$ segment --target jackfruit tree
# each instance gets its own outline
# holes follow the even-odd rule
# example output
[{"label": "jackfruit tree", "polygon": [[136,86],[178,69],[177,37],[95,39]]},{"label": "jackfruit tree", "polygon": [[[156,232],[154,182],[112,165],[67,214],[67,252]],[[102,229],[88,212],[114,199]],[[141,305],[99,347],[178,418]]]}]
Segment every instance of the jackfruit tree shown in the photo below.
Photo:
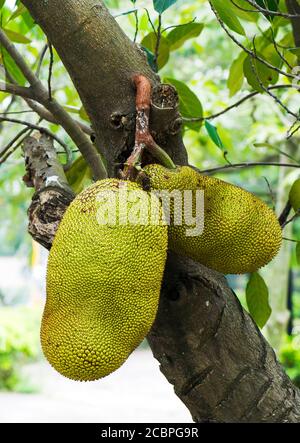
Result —
[{"label": "jackfruit tree", "polygon": [[[97,0],[73,0],[41,2],[22,0],[11,15],[2,0],[4,24],[0,31],[1,61],[6,82],[0,82],[0,92],[21,98],[40,119],[38,123],[24,122],[27,127],[2,151],[1,162],[14,154],[21,139],[26,168],[25,183],[35,190],[29,210],[29,232],[35,240],[50,250],[47,280],[47,300],[42,322],[41,337],[43,350],[50,364],[63,375],[78,380],[96,380],[119,368],[145,336],[165,376],[196,422],[297,422],[300,418],[300,392],[285,373],[261,331],[270,316],[267,287],[259,270],[277,256],[287,230],[296,219],[300,208],[297,152],[293,151],[300,123],[298,92],[300,48],[300,6],[298,1],[270,2],[200,0],[193,2],[188,13],[184,2],[171,0],[146,2],[147,11],[135,1],[121,2],[122,12],[112,11],[120,3]],[[172,78],[168,72],[163,79],[158,74],[188,40],[193,42],[187,54],[192,58],[205,25],[215,19],[218,25],[217,39],[224,32],[229,42],[240,50],[230,67],[219,50],[219,65],[229,68],[227,84],[231,97],[238,93],[246,81],[250,91],[246,96],[221,111],[207,115],[199,99],[184,82]],[[152,190],[204,192],[204,230],[194,236],[186,236],[186,226],[176,226],[176,209],[185,209],[182,201],[168,207],[171,223],[168,229],[162,221],[166,213],[158,198],[159,223],[127,226],[96,224],[96,214],[106,204],[96,196],[101,191],[117,204],[116,216],[132,208],[120,204],[122,187],[129,185],[129,189],[141,192],[141,213],[148,204]],[[267,139],[255,138],[255,146],[268,154],[255,162],[238,162],[238,154],[230,151],[230,132],[209,122],[234,110],[236,119],[244,102],[255,103],[250,117],[256,122],[257,98],[272,100],[284,116],[281,121],[281,140],[284,125],[291,151],[287,152],[271,143],[271,134]],[[234,183],[214,177],[213,173],[257,167],[293,170],[293,180],[276,215],[272,187],[267,179],[267,202],[248,191],[250,183]],[[54,84],[53,73],[57,66],[69,75],[68,80],[76,93],[77,108],[62,102]],[[220,274],[250,274],[247,286],[248,314],[224,277]],[[18,19],[22,30],[37,38],[43,37],[47,43],[38,59],[34,48],[25,55],[16,44],[30,41],[12,26]],[[200,150],[209,152],[217,149],[216,159],[223,164],[214,168]],[[183,9],[182,23],[177,23],[175,13],[171,17],[175,2]],[[10,118],[8,110],[1,120],[17,124],[24,123],[17,118]],[[197,168],[187,160],[197,147]],[[217,92],[212,80],[207,86],[210,95]],[[201,47],[201,57],[209,57],[211,50]],[[203,23],[193,17],[202,9]],[[197,216],[197,208],[192,204],[190,218]],[[56,131],[57,126],[66,134],[63,141]],[[179,63],[173,71],[184,71],[184,63]],[[40,74],[47,63],[46,81]],[[267,124],[262,120],[261,128],[268,132]],[[73,156],[74,145],[80,153]],[[41,128],[41,120],[50,124]],[[27,131],[37,131],[30,137]],[[263,113],[257,120],[267,118]]]}]

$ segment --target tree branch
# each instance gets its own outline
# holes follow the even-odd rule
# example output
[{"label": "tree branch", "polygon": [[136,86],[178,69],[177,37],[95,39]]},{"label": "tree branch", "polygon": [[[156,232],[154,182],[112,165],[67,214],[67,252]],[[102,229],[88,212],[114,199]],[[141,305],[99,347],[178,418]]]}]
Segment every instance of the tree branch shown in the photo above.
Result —
[{"label": "tree branch", "polygon": [[233,34],[228,30],[224,23],[221,19],[211,0],[208,0],[211,8],[221,26],[232,41],[240,47],[245,52],[259,61],[269,68],[278,73],[288,78],[298,79],[297,78],[297,76],[291,73],[290,73],[283,71],[275,66],[271,64],[259,56],[254,54],[254,52],[250,50],[237,40]]},{"label": "tree branch", "polygon": [[[185,118],[183,118],[183,121],[190,122],[194,122],[214,119],[222,115],[239,106],[245,102],[260,94],[259,90],[254,92],[250,93],[232,105],[221,111],[215,114],[210,115],[205,117]],[[294,86],[290,84],[286,84],[288,85],[275,85],[268,88],[267,87],[268,91],[278,89],[282,89],[293,88]]]},{"label": "tree branch", "polygon": [[12,43],[8,39],[4,31],[0,29],[0,42],[14,60],[17,65],[29,83],[35,96],[53,115],[65,130],[81,152],[93,172],[95,179],[103,178],[106,177],[106,171],[100,156],[93,145],[80,128],[63,108],[58,103],[55,99],[49,99],[49,93],[38,78],[28,66],[23,58]]}]

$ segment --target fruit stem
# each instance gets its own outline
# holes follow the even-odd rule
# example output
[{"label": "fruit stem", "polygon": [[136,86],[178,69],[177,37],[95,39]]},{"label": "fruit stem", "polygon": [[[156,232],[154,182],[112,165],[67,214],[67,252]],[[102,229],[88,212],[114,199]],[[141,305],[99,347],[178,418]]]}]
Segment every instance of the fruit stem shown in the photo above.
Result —
[{"label": "fruit stem", "polygon": [[141,74],[135,74],[132,79],[136,89],[136,123],[135,146],[132,153],[125,163],[124,175],[128,178],[134,176],[133,169],[139,169],[141,165],[141,161],[144,150],[148,150],[164,167],[175,170],[176,166],[170,157],[154,140],[150,132],[149,125],[150,114],[151,96],[152,87],[149,79]]}]

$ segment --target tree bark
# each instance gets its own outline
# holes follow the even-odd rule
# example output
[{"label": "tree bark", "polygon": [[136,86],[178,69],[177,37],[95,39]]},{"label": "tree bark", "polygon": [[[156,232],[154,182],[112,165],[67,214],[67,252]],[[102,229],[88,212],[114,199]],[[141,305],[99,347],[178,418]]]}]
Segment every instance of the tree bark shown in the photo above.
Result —
[{"label": "tree bark", "polygon": [[[224,277],[189,260],[170,254],[166,269],[160,305],[156,321],[148,338],[154,355],[159,360],[162,372],[173,385],[176,393],[188,407],[196,422],[295,422],[300,420],[300,397],[298,391],[284,373],[272,350],[228,286]],[[48,1],[22,0],[56,49],[69,73],[91,119],[98,144],[108,161],[110,175],[115,175],[118,164],[124,160],[133,147],[135,96],[131,80],[132,74],[137,72],[148,76],[153,83],[152,111],[150,119],[152,132],[156,140],[172,157],[176,164],[186,164],[187,158],[181,135],[176,94],[171,87],[160,86],[158,77],[151,71],[141,50],[126,37],[101,1],[93,0],[54,0]]]}]

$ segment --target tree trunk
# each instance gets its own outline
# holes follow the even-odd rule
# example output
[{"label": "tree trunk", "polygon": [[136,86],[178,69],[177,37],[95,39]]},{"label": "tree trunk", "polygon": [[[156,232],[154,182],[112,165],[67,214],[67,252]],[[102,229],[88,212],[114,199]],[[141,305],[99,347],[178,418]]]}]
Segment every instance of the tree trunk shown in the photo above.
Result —
[{"label": "tree trunk", "polygon": [[[297,422],[300,418],[300,397],[298,391],[284,373],[272,350],[228,286],[224,277],[189,260],[170,254],[166,270],[160,305],[156,321],[148,338],[154,355],[159,360],[162,372],[174,386],[176,393],[188,407],[196,422]],[[186,152],[182,141],[177,109],[178,103],[176,95],[171,87],[160,86],[158,77],[150,70],[143,52],[126,37],[100,0],[54,0],[48,1],[22,0],[56,49],[69,73],[91,119],[98,145],[108,160],[109,175],[115,175],[118,164],[124,160],[133,147],[135,98],[130,78],[134,72],[144,73],[152,80],[154,89],[151,118],[151,130],[157,142],[168,151],[177,164],[185,164],[187,160]]]}]

